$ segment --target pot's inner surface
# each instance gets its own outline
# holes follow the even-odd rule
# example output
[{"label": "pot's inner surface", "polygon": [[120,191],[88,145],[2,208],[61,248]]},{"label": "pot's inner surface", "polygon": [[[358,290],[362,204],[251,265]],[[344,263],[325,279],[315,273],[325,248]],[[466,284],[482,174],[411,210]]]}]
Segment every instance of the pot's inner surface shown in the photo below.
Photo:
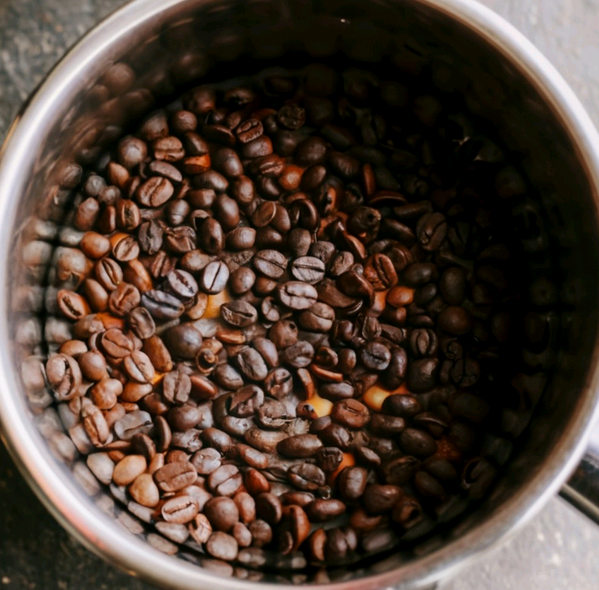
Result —
[{"label": "pot's inner surface", "polygon": [[[31,169],[22,173],[30,179],[14,228],[14,275],[8,295],[14,328],[15,362],[21,372],[32,415],[56,457],[90,495],[90,510],[102,510],[144,539],[155,548],[228,575],[293,582],[322,582],[386,571],[434,551],[461,536],[492,515],[539,470],[568,426],[587,378],[587,365],[595,338],[597,261],[594,245],[597,222],[591,192],[573,146],[548,106],[524,79],[499,53],[475,39],[465,28],[418,4],[367,2],[232,2],[228,3],[191,2],[119,39],[99,71],[89,72],[55,109]],[[211,561],[192,546],[179,547],[144,520],[146,512],[128,513],[114,488],[111,495],[92,475],[66,432],[54,399],[45,386],[41,361],[70,337],[69,324],[56,312],[56,291],[73,277],[60,276],[60,260],[66,249],[78,244],[76,232],[61,229],[61,220],[82,200],[77,191],[82,170],[101,169],[114,142],[152,109],[166,104],[195,84],[247,76],[267,68],[296,69],[310,63],[326,64],[338,70],[350,66],[419,89],[418,95],[431,94],[453,118],[478,174],[494,175],[499,207],[488,215],[504,215],[517,259],[509,263],[522,282],[517,300],[505,303],[515,330],[522,336],[505,371],[506,379],[481,395],[503,397],[486,447],[487,457],[499,470],[498,482],[473,509],[462,515],[461,504],[447,510],[447,523],[430,536],[425,527],[391,552],[343,571],[306,569],[302,560],[284,562],[287,572],[257,573]],[[410,191],[414,173],[399,178],[400,190]],[[492,332],[492,318],[482,317]],[[423,104],[411,104],[406,108],[421,109]],[[282,562],[273,562],[273,569],[281,569]]]}]

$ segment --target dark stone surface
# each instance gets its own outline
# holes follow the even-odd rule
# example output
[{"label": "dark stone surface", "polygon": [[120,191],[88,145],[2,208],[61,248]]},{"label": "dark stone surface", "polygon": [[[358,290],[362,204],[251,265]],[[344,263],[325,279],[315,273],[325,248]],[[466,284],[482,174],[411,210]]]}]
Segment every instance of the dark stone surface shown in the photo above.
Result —
[{"label": "dark stone surface", "polygon": [[[0,590],[78,590],[95,589],[151,590],[152,586],[131,578],[85,550],[59,526],[35,497],[17,471],[7,453],[0,445]],[[599,541],[599,530],[556,498],[551,501],[541,514],[493,554],[484,558],[457,578],[442,585],[447,590],[596,590],[599,577],[599,561],[595,557]],[[102,17],[122,4],[124,0],[0,0],[0,141],[23,100],[70,45]],[[596,26],[599,13],[599,0],[482,0],[530,37],[560,70],[586,105],[595,121],[599,121],[599,39]]]}]

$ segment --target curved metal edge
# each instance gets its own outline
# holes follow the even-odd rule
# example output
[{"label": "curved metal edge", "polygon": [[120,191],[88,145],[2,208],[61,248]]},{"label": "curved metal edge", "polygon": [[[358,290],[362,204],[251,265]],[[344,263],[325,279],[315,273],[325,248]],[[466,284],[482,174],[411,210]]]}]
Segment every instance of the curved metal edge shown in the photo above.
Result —
[{"label": "curved metal edge", "polygon": [[591,440],[583,459],[560,492],[561,497],[563,498],[594,522],[599,525],[599,429],[595,428],[591,435]]},{"label": "curved metal edge", "polygon": [[[62,525],[88,548],[132,574],[137,574],[156,584],[193,590],[209,587],[213,590],[280,590],[280,585],[250,582],[221,577],[163,554],[128,534],[104,514],[90,511],[81,490],[71,481],[59,474],[51,455],[38,432],[28,440],[23,438],[30,428],[24,398],[6,396],[0,407],[0,425],[4,434],[3,438],[19,468],[38,496]],[[403,568],[353,581],[313,586],[316,590],[329,590],[334,586],[339,590],[373,590],[384,587],[398,586],[402,588],[430,585],[444,576],[453,574],[532,517],[557,490],[582,457],[593,424],[599,416],[598,392],[599,366],[597,354],[590,361],[592,367],[586,389],[590,392],[580,405],[569,430],[561,439],[545,469],[505,504],[501,511],[486,522],[484,531],[476,529],[429,556],[417,559]],[[0,154],[0,217],[8,226],[13,221],[25,180],[18,175],[20,165],[36,143],[35,130],[44,127],[44,118],[50,104],[70,99],[64,92],[66,85],[94,63],[94,59],[106,52],[115,39],[137,24],[179,4],[185,0],[135,0],[104,20],[71,49],[43,82],[25,110],[12,126]],[[464,24],[504,55],[536,86],[580,147],[579,156],[595,186],[599,188],[599,136],[583,107],[562,77],[548,61],[521,33],[491,10],[472,0],[418,0]],[[10,342],[3,339],[0,343],[0,382],[8,389],[19,390],[11,362]],[[8,251],[10,237],[7,231],[0,236],[0,250]],[[7,335],[7,318],[4,314],[0,318],[0,332]],[[7,259],[0,259],[0,276],[7,276]]]}]

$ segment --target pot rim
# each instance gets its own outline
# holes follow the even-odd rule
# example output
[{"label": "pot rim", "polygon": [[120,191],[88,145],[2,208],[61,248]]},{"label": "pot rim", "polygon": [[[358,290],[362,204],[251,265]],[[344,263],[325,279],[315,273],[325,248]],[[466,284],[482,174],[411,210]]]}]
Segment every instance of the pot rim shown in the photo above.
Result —
[{"label": "pot rim", "polygon": [[[124,531],[120,525],[99,510],[89,511],[89,499],[72,478],[66,476],[33,423],[12,364],[12,343],[5,338],[0,341],[0,379],[4,393],[0,411],[0,430],[4,442],[24,477],[46,507],[65,529],[90,550],[133,575],[138,575],[156,584],[184,589],[243,590],[279,590],[283,584],[251,582],[220,576],[202,568],[164,554]],[[316,590],[373,590],[390,586],[411,587],[429,584],[454,573],[536,514],[572,472],[585,450],[592,427],[599,415],[599,347],[595,345],[583,396],[570,422],[551,455],[537,474],[479,526],[427,556],[415,559],[400,568],[347,581],[310,585]],[[6,227],[12,227],[26,179],[18,174],[35,151],[37,131],[44,128],[45,115],[66,98],[63,93],[85,73],[93,69],[96,58],[106,55],[114,42],[145,21],[180,4],[186,0],[134,0],[105,18],[71,48],[34,92],[12,125],[0,153],[0,216]],[[549,105],[571,138],[595,194],[595,214],[599,208],[599,136],[583,107],[564,79],[543,55],[519,31],[490,9],[473,0],[416,0],[422,4],[446,15],[465,26],[500,53],[525,76]],[[4,278],[4,291],[1,295],[4,308],[0,314],[0,334],[9,334],[9,314],[6,308],[9,270],[7,255],[0,258],[0,276]],[[0,251],[8,252],[11,247],[10,232],[0,234]]]}]

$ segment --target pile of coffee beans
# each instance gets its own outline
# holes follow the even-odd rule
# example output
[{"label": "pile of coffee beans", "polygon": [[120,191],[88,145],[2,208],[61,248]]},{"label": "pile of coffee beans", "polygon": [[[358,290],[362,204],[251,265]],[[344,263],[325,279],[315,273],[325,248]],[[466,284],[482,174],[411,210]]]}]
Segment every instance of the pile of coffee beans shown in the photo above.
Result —
[{"label": "pile of coffee beans", "polygon": [[321,64],[293,73],[265,73],[239,85],[198,86],[168,107],[151,113],[83,178],[70,223],[79,237],[69,268],[55,269],[76,283],[57,292],[58,309],[72,324],[72,337],[46,360],[47,381],[72,439],[94,475],[136,514],[144,513],[162,535],[221,560],[262,567],[270,554],[303,555],[311,564],[340,564],[410,541],[461,513],[471,500],[484,497],[512,447],[509,437],[501,433],[502,375],[519,346],[513,303],[520,297],[509,218],[502,209],[520,179],[514,168],[503,163],[499,147],[471,136],[467,121],[450,113],[439,99],[352,67],[340,74]]}]

